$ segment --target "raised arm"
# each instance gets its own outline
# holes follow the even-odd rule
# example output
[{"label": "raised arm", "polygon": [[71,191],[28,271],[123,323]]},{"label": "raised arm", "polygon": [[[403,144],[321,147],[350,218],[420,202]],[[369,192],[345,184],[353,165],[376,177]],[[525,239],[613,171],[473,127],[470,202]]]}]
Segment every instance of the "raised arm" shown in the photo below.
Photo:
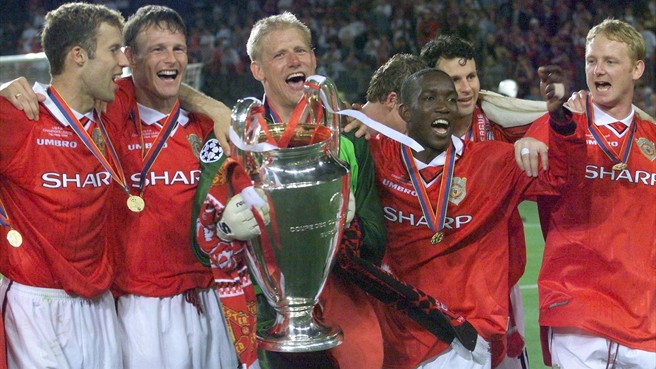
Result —
[{"label": "raised arm", "polygon": [[[561,126],[566,126],[570,122],[571,112],[564,107],[565,100],[564,95],[567,90],[561,68],[557,66],[543,66],[538,69],[542,94],[547,104],[547,108],[549,115],[549,119],[556,127]],[[526,137],[515,142],[515,158],[519,167],[526,172],[528,176],[538,176],[538,166],[541,162],[542,169],[546,170],[548,167],[548,154],[547,146],[542,142],[530,137]]]},{"label": "raised arm", "polygon": [[191,112],[204,114],[212,119],[214,123],[214,133],[225,153],[229,155],[230,151],[228,133],[229,133],[231,110],[222,102],[212,98],[185,84],[182,84],[179,91],[179,98],[182,108]]}]

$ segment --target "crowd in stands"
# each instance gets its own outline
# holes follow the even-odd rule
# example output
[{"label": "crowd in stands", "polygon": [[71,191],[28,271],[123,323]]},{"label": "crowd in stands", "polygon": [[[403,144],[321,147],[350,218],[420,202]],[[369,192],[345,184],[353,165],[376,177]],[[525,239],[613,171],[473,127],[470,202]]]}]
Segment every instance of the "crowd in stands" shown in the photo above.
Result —
[{"label": "crowd in stands", "polygon": [[[625,20],[633,25],[642,33],[647,45],[646,75],[641,79],[634,104],[656,117],[655,71],[656,25],[656,0],[586,0],[449,0],[441,1],[419,0],[414,1],[396,0],[215,0],[179,1],[116,0],[102,2],[121,11],[128,16],[143,4],[160,4],[170,6],[182,14],[187,24],[190,62],[204,62],[203,91],[231,105],[240,97],[261,95],[261,86],[250,75],[245,45],[252,25],[262,17],[288,10],[294,13],[312,29],[319,72],[333,79],[348,101],[362,102],[371,74],[394,53],[418,53],[424,43],[441,33],[453,33],[472,41],[478,51],[477,60],[482,88],[494,91],[501,80],[514,79],[519,85],[518,97],[538,99],[536,67],[547,64],[558,64],[569,74],[573,90],[585,89],[584,70],[585,35],[592,26],[609,17]],[[45,13],[64,2],[41,0],[3,0],[0,13],[0,50],[2,55],[18,54],[40,51],[39,32]]]}]

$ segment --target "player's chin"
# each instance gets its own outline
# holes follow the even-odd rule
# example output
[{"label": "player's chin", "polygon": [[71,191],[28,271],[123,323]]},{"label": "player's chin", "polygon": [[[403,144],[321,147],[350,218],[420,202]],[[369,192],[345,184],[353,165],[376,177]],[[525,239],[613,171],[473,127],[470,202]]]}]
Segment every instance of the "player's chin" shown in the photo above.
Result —
[{"label": "player's chin", "polygon": [[105,91],[97,96],[95,96],[96,100],[97,100],[108,103],[113,102],[115,98],[115,93],[116,89],[112,88]]},{"label": "player's chin", "polygon": [[472,114],[474,110],[475,106],[473,103],[468,103],[464,104],[458,103],[459,113],[460,116],[467,116]]}]

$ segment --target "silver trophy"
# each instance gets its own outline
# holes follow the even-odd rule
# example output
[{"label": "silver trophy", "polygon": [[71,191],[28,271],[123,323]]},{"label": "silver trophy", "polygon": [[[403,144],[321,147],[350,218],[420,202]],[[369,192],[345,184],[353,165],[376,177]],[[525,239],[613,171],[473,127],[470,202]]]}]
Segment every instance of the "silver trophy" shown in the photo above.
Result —
[{"label": "silver trophy", "polygon": [[[332,81],[320,76],[310,76],[306,82],[304,95],[291,122],[265,124],[263,103],[254,98],[240,99],[232,111],[232,152],[234,157],[241,161],[257,187],[265,192],[270,208],[271,222],[265,226],[260,223],[261,235],[248,243],[247,261],[252,274],[276,313],[276,320],[272,327],[258,330],[258,347],[269,351],[288,352],[304,352],[325,350],[339,345],[344,339],[340,328],[325,321],[318,321],[312,313],[330,272],[341,237],[348,203],[350,176],[347,167],[337,159],[339,147],[339,115],[332,113],[338,110],[336,89]],[[262,147],[266,141],[279,145],[277,149]]]}]

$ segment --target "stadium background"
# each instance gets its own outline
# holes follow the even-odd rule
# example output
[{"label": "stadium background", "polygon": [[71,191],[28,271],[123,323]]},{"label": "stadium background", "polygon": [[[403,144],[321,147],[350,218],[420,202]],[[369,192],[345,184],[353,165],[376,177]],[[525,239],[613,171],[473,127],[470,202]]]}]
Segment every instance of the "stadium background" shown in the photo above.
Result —
[{"label": "stadium background", "polygon": [[[636,88],[634,103],[652,116],[656,116],[655,72],[656,22],[656,0],[581,1],[569,0],[453,0],[439,1],[371,0],[365,1],[325,0],[217,0],[171,1],[115,0],[111,1],[95,1],[120,10],[127,17],[144,4],[168,5],[181,13],[188,27],[189,61],[192,65],[187,81],[198,87],[207,94],[232,106],[238,98],[249,96],[262,97],[262,87],[251,77],[245,46],[252,24],[262,17],[288,10],[294,13],[311,28],[318,66],[317,73],[333,78],[346,101],[362,103],[372,73],[392,55],[399,52],[418,53],[424,43],[441,33],[456,34],[473,42],[477,52],[477,62],[482,89],[495,90],[501,80],[514,79],[519,85],[518,98],[538,99],[536,67],[547,64],[558,64],[565,70],[574,90],[585,89],[584,60],[585,36],[590,27],[609,17],[625,20],[635,26],[647,41],[646,72]],[[24,74],[31,81],[49,82],[47,63],[30,63],[25,54],[41,52],[39,33],[45,13],[67,1],[52,0],[0,0],[0,83]],[[537,279],[544,243],[540,232],[535,204],[523,203],[520,210],[525,221],[528,265],[520,284],[525,305],[527,329],[527,344],[533,369],[542,367],[537,320]]]}]

